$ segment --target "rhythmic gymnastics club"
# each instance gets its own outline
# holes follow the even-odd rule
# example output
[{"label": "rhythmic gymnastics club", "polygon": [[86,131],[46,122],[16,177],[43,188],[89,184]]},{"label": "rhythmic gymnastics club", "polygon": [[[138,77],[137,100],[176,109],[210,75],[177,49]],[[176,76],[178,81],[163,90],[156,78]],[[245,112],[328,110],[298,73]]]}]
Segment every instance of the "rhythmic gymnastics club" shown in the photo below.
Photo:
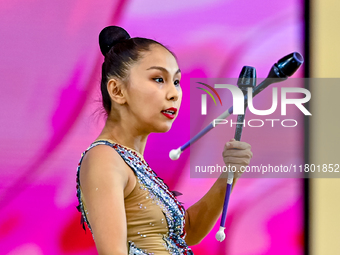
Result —
[{"label": "rhythmic gymnastics club", "polygon": [[[224,233],[226,217],[228,207],[233,181],[234,176],[234,172],[230,171],[228,174],[227,184],[222,214],[219,231],[216,234],[216,239],[221,242],[225,239],[225,233]],[[247,91],[248,87],[254,88],[256,85],[256,68],[248,66],[244,66],[239,76],[237,84],[245,96],[247,95]],[[243,115],[238,115],[234,139],[240,142],[243,127],[243,123],[245,115],[246,107]]]},{"label": "rhythmic gymnastics club", "polygon": [[[269,73],[267,78],[257,86],[253,89],[253,98],[264,89],[271,84],[276,82],[280,82],[285,80],[296,72],[296,70],[300,67],[304,60],[301,54],[297,52],[294,52],[282,58],[276,63],[272,67]],[[177,160],[180,156],[183,151],[200,138],[208,132],[215,127],[213,120],[212,122],[182,146],[181,145],[178,149],[174,149],[170,151],[169,156],[172,160]],[[233,105],[230,108],[217,117],[217,119],[225,119],[233,113]],[[244,97],[244,105],[247,106],[247,94]]]}]

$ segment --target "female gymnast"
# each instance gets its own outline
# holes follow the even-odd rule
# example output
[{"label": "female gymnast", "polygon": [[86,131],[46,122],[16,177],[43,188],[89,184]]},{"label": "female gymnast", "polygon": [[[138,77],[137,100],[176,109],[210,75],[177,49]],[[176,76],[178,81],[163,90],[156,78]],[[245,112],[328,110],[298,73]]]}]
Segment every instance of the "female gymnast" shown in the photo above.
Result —
[{"label": "female gymnast", "polygon": [[[193,254],[189,246],[197,244],[206,236],[213,227],[221,214],[227,182],[226,178],[218,178],[208,192],[197,202],[185,210],[168,187],[149,166],[143,157],[148,135],[153,132],[167,132],[171,127],[178,114],[182,97],[182,91],[180,86],[181,74],[174,54],[161,44],[153,40],[144,38],[131,38],[123,28],[110,26],[103,29],[99,36],[100,49],[105,57],[102,67],[101,87],[103,106],[107,114],[107,118],[104,128],[97,138],[82,155],[77,168],[77,195],[79,203],[78,209],[82,214],[82,218],[91,231],[99,254],[104,255],[136,254],[140,255],[151,254],[161,255],[172,254]],[[249,164],[252,154],[249,144],[232,139],[225,144],[222,154],[225,164],[239,168]]]}]

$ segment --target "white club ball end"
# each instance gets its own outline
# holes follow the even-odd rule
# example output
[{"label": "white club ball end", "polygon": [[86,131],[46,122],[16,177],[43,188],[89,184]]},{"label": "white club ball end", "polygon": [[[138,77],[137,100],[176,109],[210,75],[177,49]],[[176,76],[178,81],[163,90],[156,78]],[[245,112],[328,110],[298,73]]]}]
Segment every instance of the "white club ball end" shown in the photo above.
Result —
[{"label": "white club ball end", "polygon": [[225,239],[225,235],[224,231],[225,227],[221,227],[220,225],[219,231],[215,234],[217,235],[215,236],[217,240],[221,242]]},{"label": "white club ball end", "polygon": [[169,156],[172,160],[177,160],[180,156],[182,152],[180,146],[178,149],[174,149],[170,151]]}]

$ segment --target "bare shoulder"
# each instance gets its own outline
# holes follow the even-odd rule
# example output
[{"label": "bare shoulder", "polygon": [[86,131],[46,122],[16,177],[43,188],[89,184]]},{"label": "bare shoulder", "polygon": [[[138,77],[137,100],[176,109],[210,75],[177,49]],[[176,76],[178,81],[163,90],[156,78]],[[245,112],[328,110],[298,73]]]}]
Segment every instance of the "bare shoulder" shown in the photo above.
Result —
[{"label": "bare shoulder", "polygon": [[121,157],[116,150],[109,146],[105,145],[97,145],[89,150],[84,156],[81,164],[80,173],[80,182],[82,189],[95,189],[102,188],[100,189],[110,190],[113,186],[120,189],[124,189],[128,185],[132,171],[129,167]]}]

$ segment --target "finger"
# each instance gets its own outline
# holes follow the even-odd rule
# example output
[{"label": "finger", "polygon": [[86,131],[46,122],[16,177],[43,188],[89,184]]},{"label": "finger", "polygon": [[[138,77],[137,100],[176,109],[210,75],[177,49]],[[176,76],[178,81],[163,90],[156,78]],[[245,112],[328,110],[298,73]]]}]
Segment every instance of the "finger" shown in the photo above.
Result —
[{"label": "finger", "polygon": [[230,157],[224,157],[223,159],[226,165],[234,165],[232,164],[237,165],[244,166],[249,165],[250,161],[250,158],[246,158]]},{"label": "finger", "polygon": [[230,141],[225,144],[225,149],[251,149],[251,145],[245,142],[238,141],[234,140],[236,141]]},{"label": "finger", "polygon": [[247,150],[225,150],[222,152],[222,156],[225,157],[231,156],[236,157],[242,157],[240,158],[245,157],[252,158],[253,154],[251,150],[249,149],[245,149]]},{"label": "finger", "polygon": [[229,141],[229,143],[228,141],[225,145],[226,147],[230,147],[231,145],[230,141],[231,143],[232,142],[237,141],[233,138],[232,137]]}]

